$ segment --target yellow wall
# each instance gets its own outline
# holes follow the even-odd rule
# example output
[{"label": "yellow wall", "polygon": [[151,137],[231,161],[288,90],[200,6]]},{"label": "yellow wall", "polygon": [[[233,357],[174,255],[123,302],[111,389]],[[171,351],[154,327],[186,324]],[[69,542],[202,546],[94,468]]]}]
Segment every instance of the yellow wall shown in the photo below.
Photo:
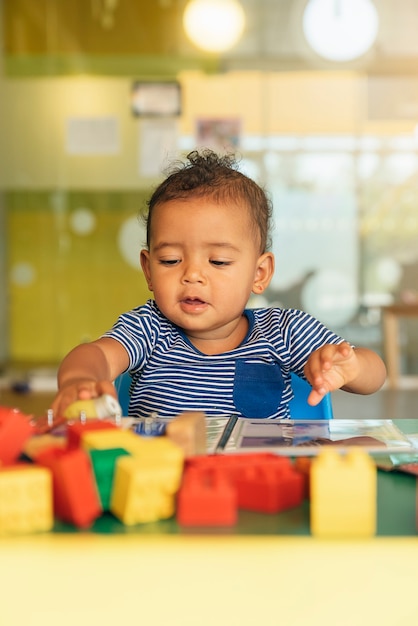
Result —
[{"label": "yellow wall", "polygon": [[[0,191],[5,194],[6,231],[9,303],[8,307],[10,356],[12,360],[57,361],[77,342],[95,337],[106,329],[120,312],[143,302],[149,294],[138,268],[131,267],[121,256],[117,241],[118,233],[126,220],[138,215],[156,180],[139,175],[139,161],[142,121],[131,114],[129,99],[132,79],[125,77],[80,77],[0,79]],[[365,116],[366,109],[364,76],[350,72],[265,73],[254,72],[208,75],[187,70],[179,75],[183,91],[183,113],[178,122],[180,134],[193,136],[198,117],[239,117],[242,121],[242,134],[267,136],[277,134],[358,134],[370,132],[412,132],[412,123],[387,121],[378,125],[368,121]],[[97,156],[74,156],[66,153],[65,132],[68,118],[110,116],[117,120],[120,134],[120,150],[117,154]],[[94,214],[97,227],[88,235],[79,236],[71,230],[71,214],[79,208],[86,208]],[[23,265],[33,273],[29,281],[16,280],[13,271]],[[138,231],[138,252],[142,244]]]}]

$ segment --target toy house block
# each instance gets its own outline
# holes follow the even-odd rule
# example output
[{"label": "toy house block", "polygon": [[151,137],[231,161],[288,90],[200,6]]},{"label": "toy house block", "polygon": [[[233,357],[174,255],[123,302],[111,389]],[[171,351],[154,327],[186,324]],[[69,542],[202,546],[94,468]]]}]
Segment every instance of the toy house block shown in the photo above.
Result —
[{"label": "toy house block", "polygon": [[95,432],[106,430],[117,430],[115,423],[108,420],[89,420],[85,422],[78,421],[72,423],[68,423],[67,430],[67,444],[69,449],[72,449],[80,447],[82,438],[86,433]]},{"label": "toy house block", "polygon": [[0,463],[3,465],[9,465],[14,463],[20,455],[23,449],[25,442],[30,438],[33,433],[33,428],[30,421],[31,417],[22,413],[18,410],[7,407],[0,407]]},{"label": "toy house block", "polygon": [[275,513],[299,506],[304,499],[304,478],[293,467],[289,458],[278,457],[263,460],[246,467],[235,483],[238,500],[238,508],[267,513]]},{"label": "toy house block", "polygon": [[169,422],[166,427],[166,435],[183,450],[186,457],[205,454],[207,445],[206,424],[206,417],[204,413],[200,412],[188,412],[180,415]]},{"label": "toy house block", "polygon": [[335,449],[324,448],[317,457],[312,461],[310,485],[310,521],[312,534],[318,537],[369,537],[374,535],[376,531],[377,488],[377,472],[375,464],[365,451],[358,448],[353,448],[345,455],[340,455]]},{"label": "toy house block", "polygon": [[53,526],[52,476],[48,469],[27,464],[22,464],[0,469],[0,533],[25,533],[49,531]]},{"label": "toy house block", "polygon": [[51,470],[53,479],[54,512],[57,518],[81,528],[88,528],[102,512],[101,506],[90,459],[87,453],[83,449],[66,450],[59,448],[51,448],[39,454],[37,458],[37,463]]},{"label": "toy house block", "polygon": [[211,469],[202,470],[190,468],[185,473],[177,498],[176,520],[182,526],[234,526],[237,521],[237,494],[235,488],[221,470]]},{"label": "toy house block", "polygon": [[101,504],[103,511],[108,511],[110,507],[110,502],[113,485],[115,467],[117,459],[121,456],[128,455],[128,452],[120,447],[115,449],[95,450],[90,450],[89,453],[98,490]]},{"label": "toy house block", "polygon": [[[183,457],[180,449],[173,442],[167,441],[170,445],[176,448],[181,454],[172,455],[166,462],[158,452],[154,458],[146,456],[142,458],[130,456],[119,457],[116,464],[110,507],[111,512],[124,524],[129,525],[140,523],[151,522],[172,517],[175,511],[175,496],[180,486],[183,468]],[[157,442],[164,438],[160,437],[148,441],[150,445],[148,451],[151,455],[153,442]]]}]

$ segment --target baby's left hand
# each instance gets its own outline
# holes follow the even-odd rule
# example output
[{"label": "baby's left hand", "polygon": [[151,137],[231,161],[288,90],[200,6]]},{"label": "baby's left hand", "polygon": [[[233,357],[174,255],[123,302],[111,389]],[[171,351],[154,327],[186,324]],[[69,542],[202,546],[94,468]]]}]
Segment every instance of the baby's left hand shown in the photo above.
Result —
[{"label": "baby's left hand", "polygon": [[318,349],[311,354],[303,371],[312,387],[312,390],[308,398],[308,403],[312,405],[318,404],[327,393],[347,385],[358,376],[359,370],[357,357],[354,350],[349,343],[345,342],[338,345],[332,344],[327,344]]}]

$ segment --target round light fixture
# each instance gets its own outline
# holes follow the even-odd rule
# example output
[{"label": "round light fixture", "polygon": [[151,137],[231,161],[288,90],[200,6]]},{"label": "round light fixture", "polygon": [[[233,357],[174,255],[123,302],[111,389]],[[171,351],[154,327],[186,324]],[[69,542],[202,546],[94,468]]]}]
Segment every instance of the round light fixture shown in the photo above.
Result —
[{"label": "round light fixture", "polygon": [[365,54],[372,47],[378,32],[379,20],[376,8],[371,0],[309,0],[303,15],[303,29],[306,40],[312,49],[323,58],[334,61],[341,62],[353,60]]},{"label": "round light fixture", "polygon": [[186,7],[183,17],[183,22],[186,34],[195,45],[203,50],[210,52],[222,52],[231,48],[239,39],[243,32],[245,24],[245,15],[241,5],[237,0],[191,0]]}]

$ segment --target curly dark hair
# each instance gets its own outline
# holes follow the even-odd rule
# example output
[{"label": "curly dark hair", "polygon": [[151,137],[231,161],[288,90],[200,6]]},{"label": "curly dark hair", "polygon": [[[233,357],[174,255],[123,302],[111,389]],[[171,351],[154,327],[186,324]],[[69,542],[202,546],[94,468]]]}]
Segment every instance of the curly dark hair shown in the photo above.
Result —
[{"label": "curly dark hair", "polygon": [[241,204],[250,212],[255,234],[259,239],[260,253],[264,252],[270,248],[270,229],[272,214],[272,205],[267,193],[256,183],[238,170],[238,164],[234,155],[230,154],[220,156],[211,150],[207,149],[200,151],[192,151],[187,156],[187,162],[174,162],[167,171],[167,177],[155,190],[147,203],[148,211],[145,217],[148,249],[150,244],[150,234],[153,211],[156,206],[175,200],[194,198],[210,198],[218,203],[227,202]]}]

